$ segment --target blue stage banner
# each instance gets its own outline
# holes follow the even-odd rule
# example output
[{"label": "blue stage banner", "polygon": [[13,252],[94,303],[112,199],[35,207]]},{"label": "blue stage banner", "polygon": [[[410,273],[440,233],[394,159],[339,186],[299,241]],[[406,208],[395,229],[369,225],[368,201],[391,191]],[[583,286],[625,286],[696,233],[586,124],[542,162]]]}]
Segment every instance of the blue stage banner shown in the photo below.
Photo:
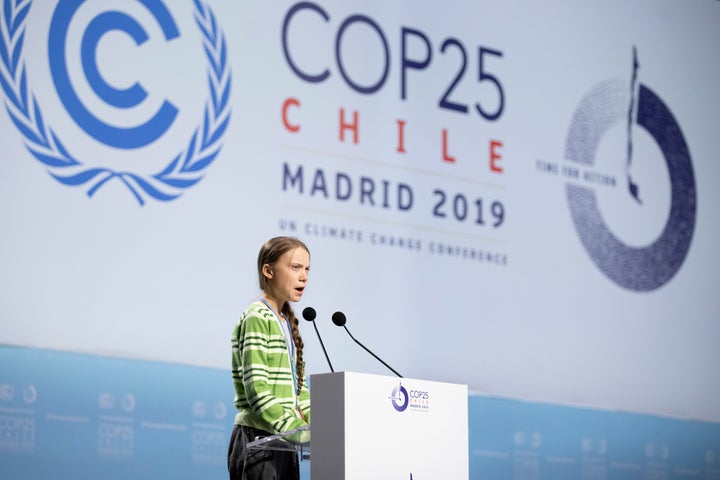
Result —
[{"label": "blue stage banner", "polygon": [[470,446],[470,477],[474,479],[555,480],[619,480],[720,479],[720,424],[607,410],[598,410],[487,397],[471,396],[469,400]]},{"label": "blue stage banner", "polygon": [[227,478],[226,450],[234,415],[232,384],[229,371],[181,365],[3,346],[0,351],[0,476],[3,480],[56,479],[198,479]]},{"label": "blue stage banner", "polygon": [[[233,422],[232,387],[228,370],[0,345],[0,477],[4,480],[44,480],[49,478],[78,480],[113,479],[227,479],[226,448]],[[716,423],[473,395],[469,396],[470,478],[504,480],[632,480],[720,480],[720,424]],[[310,479],[309,462],[301,462],[301,479]]]}]

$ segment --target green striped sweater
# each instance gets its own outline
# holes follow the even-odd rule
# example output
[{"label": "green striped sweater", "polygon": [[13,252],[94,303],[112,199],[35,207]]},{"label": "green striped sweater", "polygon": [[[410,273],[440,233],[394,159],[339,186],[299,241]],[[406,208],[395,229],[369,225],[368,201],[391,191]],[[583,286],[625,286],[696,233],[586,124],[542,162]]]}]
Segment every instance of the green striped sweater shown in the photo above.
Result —
[{"label": "green striped sweater", "polygon": [[306,381],[304,381],[298,399],[294,390],[293,371],[290,358],[282,329],[274,313],[261,301],[255,301],[244,311],[232,334],[232,375],[235,391],[234,404],[238,411],[235,418],[235,424],[248,426],[274,433],[285,432],[308,424],[298,415],[296,405],[310,422],[310,396]]}]

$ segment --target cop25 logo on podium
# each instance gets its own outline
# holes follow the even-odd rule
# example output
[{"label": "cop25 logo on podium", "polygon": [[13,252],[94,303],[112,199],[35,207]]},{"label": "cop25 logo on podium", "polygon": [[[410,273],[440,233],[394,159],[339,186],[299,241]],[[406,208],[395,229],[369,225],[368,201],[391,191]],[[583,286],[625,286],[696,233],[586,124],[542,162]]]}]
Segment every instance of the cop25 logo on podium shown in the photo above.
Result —
[{"label": "cop25 logo on podium", "polygon": [[[209,6],[200,0],[193,0],[194,19],[200,34],[205,57],[209,95],[204,104],[202,119],[197,123],[189,139],[174,149],[155,171],[141,172],[113,168],[87,151],[73,154],[57,128],[44,119],[42,107],[32,89],[25,62],[26,29],[33,0],[4,0],[0,25],[0,78],[8,114],[24,139],[27,150],[46,167],[53,178],[66,186],[84,186],[90,198],[112,179],[122,182],[142,206],[149,199],[168,201],[178,198],[187,189],[199,182],[222,148],[222,140],[230,119],[230,95],[231,75],[227,59],[226,41]],[[100,42],[109,35],[120,35],[140,46],[151,37],[139,21],[126,12],[116,10],[96,11],[83,28],[79,41],[79,53],[68,48],[73,17],[81,17],[85,21],[88,12],[76,16],[84,5],[83,0],[60,0],[53,11],[47,38],[49,69],[59,100],[69,116],[85,134],[107,149],[138,153],[167,134],[181,111],[166,98],[148,120],[132,126],[117,126],[102,118],[84,103],[72,80],[78,74],[67,64],[77,57],[80,61],[79,71],[92,95],[102,103],[102,111],[125,111],[143,106],[149,96],[148,92],[139,81],[126,88],[120,88],[107,81],[98,63],[100,55]],[[165,43],[181,37],[181,31],[168,8],[161,0],[138,0],[157,25]]]}]

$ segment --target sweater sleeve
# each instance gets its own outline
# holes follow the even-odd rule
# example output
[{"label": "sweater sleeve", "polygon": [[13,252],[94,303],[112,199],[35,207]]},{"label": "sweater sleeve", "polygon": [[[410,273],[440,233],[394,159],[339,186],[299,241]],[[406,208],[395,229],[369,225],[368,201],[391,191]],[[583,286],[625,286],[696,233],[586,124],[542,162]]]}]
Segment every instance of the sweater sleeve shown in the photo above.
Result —
[{"label": "sweater sleeve", "polygon": [[284,338],[279,328],[275,329],[272,321],[257,315],[251,315],[246,317],[240,330],[242,373],[242,380],[248,401],[255,412],[277,432],[281,432],[294,429],[307,424],[296,414],[293,400],[293,390],[292,372],[284,365],[289,362]]},{"label": "sweater sleeve", "polygon": [[310,393],[308,387],[307,381],[308,380],[304,379],[301,391],[299,396],[299,400],[298,407],[305,416],[308,424],[311,423]]}]

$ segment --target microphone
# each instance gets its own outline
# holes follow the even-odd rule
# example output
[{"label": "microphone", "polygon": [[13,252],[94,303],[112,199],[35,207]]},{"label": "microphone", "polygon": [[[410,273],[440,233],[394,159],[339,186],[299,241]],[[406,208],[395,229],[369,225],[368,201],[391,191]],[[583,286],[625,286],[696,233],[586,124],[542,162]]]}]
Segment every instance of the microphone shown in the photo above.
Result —
[{"label": "microphone", "polygon": [[398,377],[403,378],[403,376],[391,367],[385,362],[376,355],[355,338],[346,327],[346,317],[344,313],[338,311],[332,314],[332,319],[333,323],[338,326],[342,326],[355,343],[356,343],[369,353],[386,367],[398,376]]},{"label": "microphone", "polygon": [[318,329],[315,322],[316,312],[314,308],[310,307],[306,307],[302,312],[302,315],[305,320],[312,322],[321,346],[331,371],[331,372],[335,373],[326,350]]}]

